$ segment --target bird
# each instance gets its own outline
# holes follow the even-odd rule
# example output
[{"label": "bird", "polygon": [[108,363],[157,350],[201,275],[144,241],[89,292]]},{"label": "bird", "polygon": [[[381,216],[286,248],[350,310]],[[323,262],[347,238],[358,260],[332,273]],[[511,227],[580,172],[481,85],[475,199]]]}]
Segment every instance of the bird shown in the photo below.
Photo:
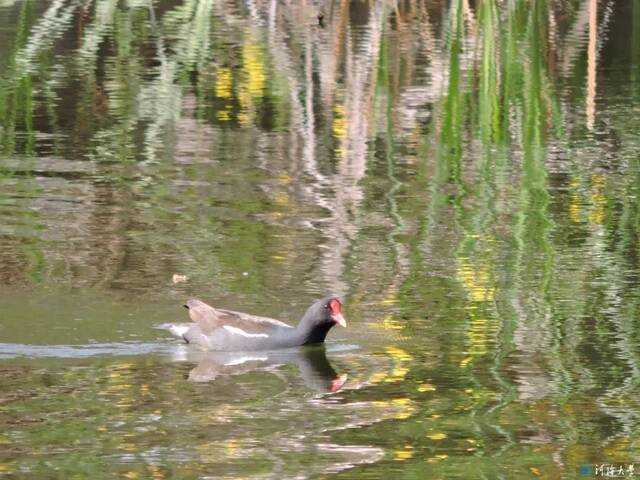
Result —
[{"label": "bird", "polygon": [[270,350],[323,343],[328,332],[335,324],[346,328],[346,321],[342,313],[342,304],[337,297],[329,296],[314,302],[308,309],[296,328],[275,319],[213,307],[198,299],[190,299],[183,306],[188,309],[192,323],[167,324],[163,326],[176,336],[188,343],[198,345],[208,350],[221,351],[249,351]]}]

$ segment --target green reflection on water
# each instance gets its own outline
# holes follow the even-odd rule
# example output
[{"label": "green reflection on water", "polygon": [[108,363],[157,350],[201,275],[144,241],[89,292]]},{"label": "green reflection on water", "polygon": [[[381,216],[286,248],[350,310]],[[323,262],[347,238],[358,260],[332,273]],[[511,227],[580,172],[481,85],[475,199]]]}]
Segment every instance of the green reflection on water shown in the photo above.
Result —
[{"label": "green reflection on water", "polygon": [[[423,2],[323,2],[319,5],[195,0],[144,3],[19,0],[0,3],[0,297],[1,301],[0,476],[11,478],[184,478],[217,477],[574,478],[581,464],[640,462],[638,384],[640,367],[638,265],[640,171],[638,129],[639,1],[604,6],[597,2],[453,1],[440,5]],[[195,295],[229,307],[295,321],[312,299],[330,291],[345,295],[350,329],[331,333],[328,357],[205,359],[188,354],[152,326],[179,318],[183,298]],[[344,372],[349,377],[343,389],[331,393],[331,382]],[[171,283],[174,272],[188,276],[186,283]]]}]

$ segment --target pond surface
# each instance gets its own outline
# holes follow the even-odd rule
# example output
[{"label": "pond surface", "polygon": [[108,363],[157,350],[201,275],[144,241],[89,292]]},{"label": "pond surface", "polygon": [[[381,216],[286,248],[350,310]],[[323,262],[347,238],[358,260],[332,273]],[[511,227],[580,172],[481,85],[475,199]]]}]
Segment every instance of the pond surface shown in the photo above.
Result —
[{"label": "pond surface", "polygon": [[[360,2],[37,0],[0,0],[0,479],[383,478],[567,478],[603,476],[602,471],[631,478],[635,462],[640,469],[640,0],[545,2],[512,1]],[[156,326],[185,319],[184,300],[195,296],[216,305],[296,322],[309,304],[331,292],[342,296],[349,328],[331,330],[326,346],[273,352],[214,354],[183,345]]]}]

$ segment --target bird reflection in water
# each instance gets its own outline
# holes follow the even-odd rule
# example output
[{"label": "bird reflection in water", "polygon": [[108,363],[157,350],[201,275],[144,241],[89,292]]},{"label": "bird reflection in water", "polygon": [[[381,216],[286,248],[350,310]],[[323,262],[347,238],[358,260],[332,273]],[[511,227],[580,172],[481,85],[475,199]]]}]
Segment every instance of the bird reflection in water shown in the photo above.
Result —
[{"label": "bird reflection in water", "polygon": [[257,370],[265,370],[285,365],[296,365],[303,381],[308,388],[316,391],[333,393],[342,389],[347,380],[347,373],[338,374],[329,361],[326,355],[326,350],[324,346],[312,346],[274,351],[240,352],[205,351],[196,350],[189,348],[181,348],[177,359],[192,362],[198,362],[196,366],[189,372],[188,379],[194,382],[210,382],[221,376],[239,375]]}]

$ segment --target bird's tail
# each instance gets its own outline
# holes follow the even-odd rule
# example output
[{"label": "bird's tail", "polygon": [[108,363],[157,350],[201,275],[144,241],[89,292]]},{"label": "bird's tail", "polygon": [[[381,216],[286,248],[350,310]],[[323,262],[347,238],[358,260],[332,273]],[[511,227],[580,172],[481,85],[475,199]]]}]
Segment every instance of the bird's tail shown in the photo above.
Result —
[{"label": "bird's tail", "polygon": [[167,330],[172,333],[176,337],[184,339],[185,334],[188,330],[192,324],[186,323],[166,323],[157,326],[156,328],[160,329]]}]

